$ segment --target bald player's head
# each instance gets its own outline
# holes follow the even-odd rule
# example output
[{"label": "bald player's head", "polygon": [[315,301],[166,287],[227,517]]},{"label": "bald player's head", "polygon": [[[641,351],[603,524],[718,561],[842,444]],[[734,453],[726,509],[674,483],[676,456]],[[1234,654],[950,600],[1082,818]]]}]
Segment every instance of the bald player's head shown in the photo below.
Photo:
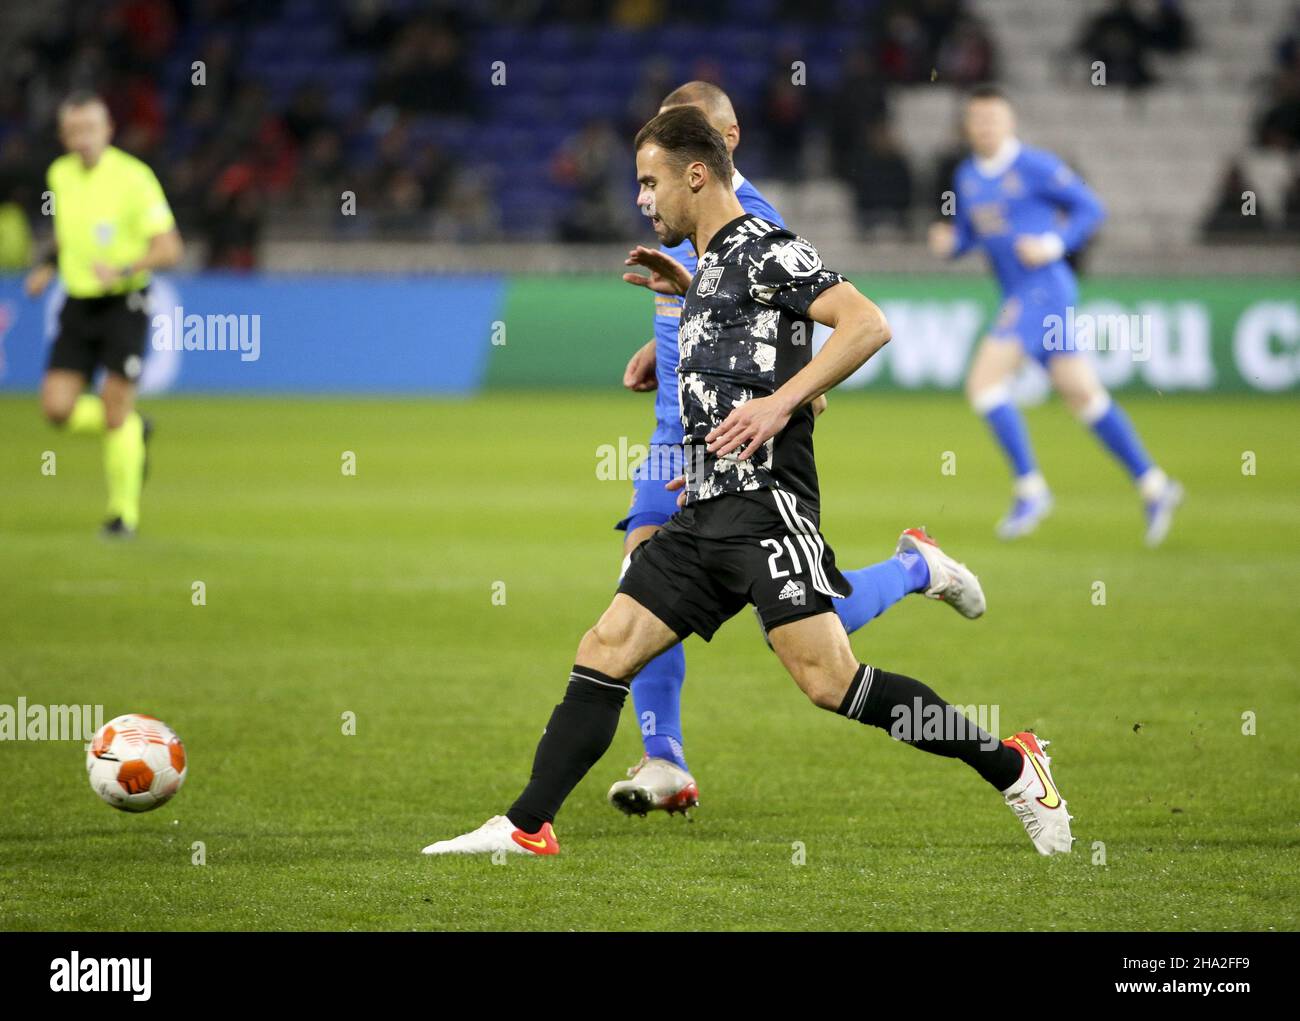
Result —
[{"label": "bald player's head", "polygon": [[689,82],[672,91],[662,102],[660,112],[676,107],[694,106],[703,112],[713,128],[724,138],[729,153],[733,153],[739,144],[740,132],[734,108],[727,94],[719,87],[711,83],[697,80]]},{"label": "bald player's head", "polygon": [[100,96],[91,92],[77,92],[67,97],[60,105],[58,110],[60,139],[67,150],[78,155],[87,166],[94,166],[111,140],[112,134],[112,122],[107,106]]}]

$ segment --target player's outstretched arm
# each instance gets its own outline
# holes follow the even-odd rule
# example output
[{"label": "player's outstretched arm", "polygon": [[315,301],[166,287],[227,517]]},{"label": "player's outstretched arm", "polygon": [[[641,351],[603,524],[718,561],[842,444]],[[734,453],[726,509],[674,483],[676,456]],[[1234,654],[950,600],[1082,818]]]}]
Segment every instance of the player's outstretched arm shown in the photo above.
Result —
[{"label": "player's outstretched arm", "polygon": [[631,272],[623,273],[623,280],[631,284],[648,288],[658,293],[681,296],[685,295],[690,285],[692,275],[683,265],[667,253],[639,245],[630,251],[625,263],[629,266],[643,266],[651,271],[649,276]]},{"label": "player's outstretched arm", "polygon": [[733,409],[726,419],[706,436],[707,450],[721,456],[743,446],[740,459],[747,459],[764,443],[783,429],[797,408],[816,399],[852,374],[890,340],[891,332],[882,311],[846,280],[823,290],[808,307],[808,315],[816,322],[832,327],[832,332],[821,349],[804,368],[770,396],[750,401]]}]

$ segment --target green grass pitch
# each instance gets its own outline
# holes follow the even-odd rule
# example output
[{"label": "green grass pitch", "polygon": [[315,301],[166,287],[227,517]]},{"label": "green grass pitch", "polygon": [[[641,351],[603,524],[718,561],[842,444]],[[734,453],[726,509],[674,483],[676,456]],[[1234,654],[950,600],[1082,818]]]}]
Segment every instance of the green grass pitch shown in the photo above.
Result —
[{"label": "green grass pitch", "polygon": [[[1056,775],[1076,817],[1074,855],[1042,860],[1001,800],[964,766],[917,752],[806,704],[742,613],[710,643],[688,642],[686,749],[703,794],[696,818],[626,819],[604,804],[605,790],[640,753],[630,707],[612,748],[559,815],[560,858],[427,860],[419,849],[505,810],[526,777],[535,742],[564,685],[578,637],[609,601],[621,556],[612,524],[628,504],[629,484],[596,479],[597,446],[647,436],[649,401],[629,395],[502,393],[467,401],[169,399],[147,402],[158,424],[143,533],[132,545],[105,545],[95,534],[103,504],[99,444],[47,428],[30,397],[0,399],[0,703],[103,703],[106,715],[146,711],[173,725],[188,745],[191,775],[175,801],[143,817],[111,811],[90,792],[77,742],[0,742],[0,927],[7,929],[1296,929],[1300,914],[1295,864],[1300,843],[1300,706],[1296,593],[1300,591],[1300,403],[1284,398],[1143,398],[1127,404],[1155,453],[1187,486],[1189,499],[1166,548],[1145,550],[1136,496],[1056,402],[1028,413],[1059,510],[1031,540],[1003,546],[991,534],[1008,492],[1003,466],[982,426],[955,397],[837,395],[817,431],[826,533],[846,569],[887,557],[901,528],[922,523],[982,575],[990,612],[976,623],[914,596],[853,637],[860,659],[924,679],[955,704],[997,704],[1003,733],[1030,727],[1052,740]],[[57,474],[41,474],[45,450],[57,452]],[[344,451],[356,453],[356,476],[341,472]],[[193,582],[206,585],[206,606],[192,605]]]}]

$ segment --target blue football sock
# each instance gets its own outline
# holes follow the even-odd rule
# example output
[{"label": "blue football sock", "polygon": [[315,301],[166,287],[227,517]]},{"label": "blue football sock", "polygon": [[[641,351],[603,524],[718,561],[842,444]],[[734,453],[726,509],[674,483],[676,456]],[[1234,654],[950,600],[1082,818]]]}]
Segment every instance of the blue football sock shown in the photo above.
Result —
[{"label": "blue football sock", "polygon": [[834,600],[835,608],[846,630],[851,634],[900,601],[909,593],[923,590],[929,586],[929,572],[924,560],[920,555],[909,550],[874,565],[843,573],[853,586],[853,592],[847,598]]},{"label": "blue football sock", "polygon": [[646,755],[671,760],[683,769],[688,769],[684,755],[680,708],[681,689],[684,683],[686,666],[684,647],[679,643],[650,661],[638,674],[631,685],[633,701]]},{"label": "blue football sock", "polygon": [[895,555],[894,559],[899,561],[907,572],[909,585],[908,593],[924,592],[930,585],[930,572],[926,561],[920,554],[910,550]]},{"label": "blue football sock", "polygon": [[1037,469],[1036,461],[1023,417],[1013,403],[1008,400],[986,411],[984,417],[1013,469],[1015,476],[1019,477],[1035,473]]},{"label": "blue football sock", "polygon": [[1090,423],[1094,433],[1116,459],[1120,461],[1134,480],[1138,479],[1154,466],[1130,420],[1118,405],[1109,402],[1104,413]]}]

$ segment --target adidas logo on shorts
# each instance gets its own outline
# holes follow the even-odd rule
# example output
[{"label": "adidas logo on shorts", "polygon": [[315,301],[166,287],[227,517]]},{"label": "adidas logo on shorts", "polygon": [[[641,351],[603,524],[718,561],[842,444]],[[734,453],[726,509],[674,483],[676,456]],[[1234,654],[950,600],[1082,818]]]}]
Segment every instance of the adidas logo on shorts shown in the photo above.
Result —
[{"label": "adidas logo on shorts", "polygon": [[790,579],[784,586],[778,597],[779,601],[788,599],[792,600],[793,605],[801,606],[805,604],[806,598],[806,589],[804,583]]}]

